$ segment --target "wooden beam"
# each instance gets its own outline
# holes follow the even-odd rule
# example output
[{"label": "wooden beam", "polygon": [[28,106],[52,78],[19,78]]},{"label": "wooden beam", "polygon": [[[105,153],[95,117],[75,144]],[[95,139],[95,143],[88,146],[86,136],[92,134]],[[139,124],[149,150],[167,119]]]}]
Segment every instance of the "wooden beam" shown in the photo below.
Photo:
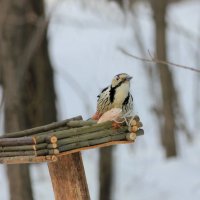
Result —
[{"label": "wooden beam", "polygon": [[81,154],[79,153],[73,153],[75,154],[71,154],[63,156],[58,157],[58,160],[55,162],[48,163],[49,172],[51,177],[54,192],[55,198],[55,200],[90,200],[90,199],[86,178],[82,161]]}]

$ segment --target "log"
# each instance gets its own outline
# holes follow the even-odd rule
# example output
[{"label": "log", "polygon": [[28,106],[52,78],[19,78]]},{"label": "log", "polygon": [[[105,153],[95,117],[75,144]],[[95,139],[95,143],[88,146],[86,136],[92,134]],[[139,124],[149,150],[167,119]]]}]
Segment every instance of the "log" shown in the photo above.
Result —
[{"label": "log", "polygon": [[136,138],[136,133],[129,133],[126,135],[126,139],[129,141],[134,141]]},{"label": "log", "polygon": [[46,149],[48,144],[46,143],[40,143],[42,144],[38,144],[34,145],[34,150],[39,150]]},{"label": "log", "polygon": [[45,137],[45,141],[50,144],[56,144],[57,142],[57,137],[53,135],[49,136],[47,136]]},{"label": "log", "polygon": [[40,143],[42,144],[31,145],[15,146],[9,146],[3,147],[5,146],[1,147],[0,145],[0,152],[16,151],[22,151],[35,150],[35,151],[37,150],[46,149],[48,144],[46,143]]},{"label": "log", "polygon": [[51,177],[54,192],[55,198],[55,200],[90,200],[90,198],[87,184],[84,169],[82,162],[81,154],[79,153],[75,153],[73,154],[67,155],[59,157],[57,161],[48,163],[49,172]]},{"label": "log", "polygon": [[116,130],[112,129],[109,129],[101,131],[94,132],[81,135],[73,136],[75,137],[66,138],[58,140],[57,144],[58,144],[59,147],[67,144],[78,142],[85,141],[93,139],[96,139],[108,136],[109,135],[115,135],[120,133],[124,133],[128,131],[128,128],[126,127],[121,127],[121,128]]},{"label": "log", "polygon": [[34,163],[49,162],[53,162],[57,161],[57,157],[54,155],[52,156],[37,156],[39,157],[31,156],[24,156],[12,157],[0,158],[0,163],[3,164],[19,164]]},{"label": "log", "polygon": [[90,126],[86,126],[78,128],[75,128],[67,130],[55,132],[54,135],[55,136],[59,139],[67,138],[70,137],[84,134],[98,131],[110,128],[112,127],[112,122],[104,122],[106,123],[92,125]]},{"label": "log", "polygon": [[[12,145],[17,144],[15,141],[16,140],[21,144],[18,146],[0,146],[0,152],[22,151],[30,151],[34,150],[36,151],[44,149],[54,149],[58,147],[58,146],[62,146],[68,144],[76,142],[81,142],[81,141],[104,137],[110,135],[119,133],[123,133],[127,132],[127,127],[121,127],[121,128],[116,130],[112,129],[105,130],[81,135],[74,136],[70,138],[59,139],[57,143],[47,144],[49,143],[43,143],[32,145],[20,145],[22,144],[21,139],[24,143],[24,138],[2,139],[8,141],[8,140],[12,141]],[[136,133],[137,136],[143,135],[144,133],[143,129],[139,129]],[[43,141],[45,140],[43,136]],[[52,140],[55,142],[56,142],[56,140]],[[50,140],[51,142],[51,138],[50,136]],[[33,140],[34,142],[37,140]]]},{"label": "log", "polygon": [[119,134],[107,136],[102,138],[95,139],[86,141],[78,142],[73,143],[61,146],[58,148],[60,152],[68,151],[74,149],[90,146],[91,146],[103,143],[114,141],[121,140],[125,140],[126,138],[127,133],[122,133],[124,134]]},{"label": "log", "polygon": [[58,156],[59,157],[65,155],[73,154],[78,152],[90,149],[97,148],[107,147],[108,146],[120,144],[129,144],[133,142],[134,141],[127,141],[123,140],[125,141],[114,141],[106,143],[98,144],[93,146],[89,146],[80,148],[67,151],[57,154],[59,155],[36,156],[23,156],[5,157],[0,157],[0,163],[3,164],[16,164],[33,163],[50,162],[56,161]]},{"label": "log", "polygon": [[16,132],[6,134],[0,137],[1,138],[16,138],[20,137],[33,135],[39,133],[49,131],[54,129],[59,128],[63,126],[66,126],[69,121],[76,120],[80,120],[83,118],[80,116],[76,116],[78,117],[75,117],[68,119],[58,122],[54,122],[50,124],[37,127]]},{"label": "log", "polygon": [[34,138],[30,137],[24,137],[20,138],[4,138],[0,139],[0,146],[10,146],[25,145],[32,145],[36,144],[36,140],[35,142]]},{"label": "log", "polygon": [[57,142],[56,144],[48,144],[47,147],[49,149],[54,149],[58,147],[58,146]]},{"label": "log", "polygon": [[48,149],[44,149],[36,151],[36,156],[44,156],[49,155],[49,153]]},{"label": "log", "polygon": [[3,157],[8,157],[23,156],[36,156],[36,151],[14,151],[10,152],[0,152],[0,158]]},{"label": "log", "polygon": [[54,143],[48,140],[50,139],[47,138],[56,137],[58,139],[66,138],[69,137],[81,134],[90,133],[88,132],[93,132],[106,129],[112,127],[112,123],[110,122],[104,122],[106,123],[98,124],[94,124],[90,126],[86,126],[82,127],[69,129],[60,131],[54,131],[50,132],[47,136],[46,133],[45,133],[38,135],[34,136],[35,139],[37,144],[46,142],[47,141],[49,143]]},{"label": "log", "polygon": [[59,154],[59,149],[55,148],[56,149],[49,149],[48,152],[49,155],[55,155]]},{"label": "log", "polygon": [[75,121],[71,121],[67,123],[67,126],[71,128],[78,127],[86,126],[90,126],[96,124],[97,124],[97,122],[93,120],[84,121],[82,120],[79,120]]},{"label": "log", "polygon": [[29,151],[36,150],[35,147],[35,145],[25,145],[21,146],[12,146],[0,147],[0,152],[4,152],[19,151]]}]

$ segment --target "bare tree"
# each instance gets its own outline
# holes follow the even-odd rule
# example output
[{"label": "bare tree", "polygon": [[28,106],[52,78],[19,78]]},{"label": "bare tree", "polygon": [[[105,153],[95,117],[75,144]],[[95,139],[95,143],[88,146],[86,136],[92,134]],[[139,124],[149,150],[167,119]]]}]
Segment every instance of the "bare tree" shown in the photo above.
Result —
[{"label": "bare tree", "polygon": [[112,198],[111,194],[113,174],[113,158],[112,153],[113,147],[111,146],[109,147],[101,148],[100,151],[99,169],[100,190],[99,191],[99,200],[111,200]]},{"label": "bare tree", "polygon": [[[41,40],[38,46],[35,46],[35,51],[31,51],[31,41],[35,36],[35,34],[41,27],[37,25],[39,20],[44,18],[44,8],[43,1],[27,0],[21,0],[15,1],[9,0],[5,1],[1,0],[0,4],[0,65],[2,82],[5,99],[5,131],[10,132],[28,128],[38,125],[51,122],[56,120],[55,97],[52,74],[52,69],[48,57],[47,46],[47,42],[45,35],[41,35]],[[33,199],[28,165],[13,165],[7,167],[7,171],[9,180],[10,192],[10,200],[29,200]],[[27,59],[27,55],[29,55],[29,62],[23,62]],[[30,48],[26,49],[28,45]]]},{"label": "bare tree", "polygon": [[[172,73],[168,66],[163,66],[162,64],[158,64],[158,65],[157,69],[160,76],[160,80],[162,96],[162,113],[161,111],[163,117],[162,136],[162,143],[166,150],[166,155],[167,157],[176,156],[177,152],[176,148],[175,131],[176,130],[175,115],[176,95]],[[155,27],[155,39],[156,53],[158,58],[162,60],[167,60],[167,53],[166,30],[166,20],[165,20],[168,3],[168,0],[156,1],[158,0],[151,0],[151,3],[154,15]]]}]

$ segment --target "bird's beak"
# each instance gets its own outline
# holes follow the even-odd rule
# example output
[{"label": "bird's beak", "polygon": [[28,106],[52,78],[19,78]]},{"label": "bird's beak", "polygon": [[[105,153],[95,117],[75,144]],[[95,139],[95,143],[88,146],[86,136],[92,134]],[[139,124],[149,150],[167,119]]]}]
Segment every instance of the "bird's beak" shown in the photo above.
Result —
[{"label": "bird's beak", "polygon": [[130,76],[127,76],[126,79],[128,81],[129,81],[134,77]]}]

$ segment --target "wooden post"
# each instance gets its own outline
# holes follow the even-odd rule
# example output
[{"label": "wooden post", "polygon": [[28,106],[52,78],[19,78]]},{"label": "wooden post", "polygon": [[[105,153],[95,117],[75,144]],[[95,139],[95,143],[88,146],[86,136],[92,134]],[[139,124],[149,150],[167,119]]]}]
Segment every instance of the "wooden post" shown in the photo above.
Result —
[{"label": "wooden post", "polygon": [[50,174],[54,192],[55,198],[55,200],[90,200],[90,198],[87,183],[81,155],[80,153],[75,153],[73,154],[66,155],[64,156],[60,156],[56,162],[52,162],[48,163],[49,172]]}]

